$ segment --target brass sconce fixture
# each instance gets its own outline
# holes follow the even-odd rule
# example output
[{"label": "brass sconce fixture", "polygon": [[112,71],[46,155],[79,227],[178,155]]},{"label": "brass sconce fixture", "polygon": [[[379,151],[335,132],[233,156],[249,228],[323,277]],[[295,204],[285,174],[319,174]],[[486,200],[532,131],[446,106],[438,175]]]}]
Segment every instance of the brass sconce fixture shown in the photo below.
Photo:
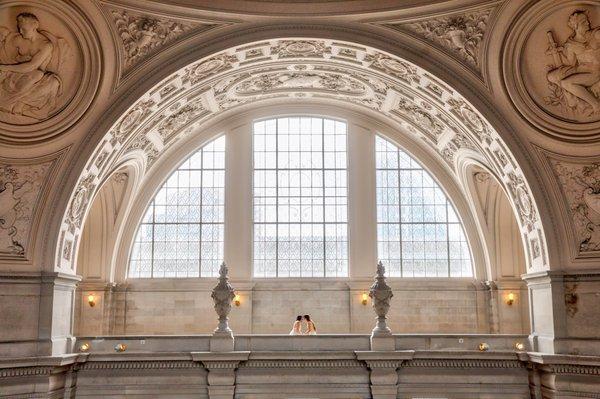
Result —
[{"label": "brass sconce fixture", "polygon": [[233,300],[234,300],[234,302],[235,306],[239,307],[241,303],[241,297],[240,295],[236,293]]},{"label": "brass sconce fixture", "polygon": [[514,303],[515,299],[515,294],[513,292],[509,292],[505,300],[506,304],[510,306]]},{"label": "brass sconce fixture", "polygon": [[121,343],[118,343],[114,348],[115,351],[118,352],[124,352],[126,350],[127,346],[125,344]]},{"label": "brass sconce fixture", "polygon": [[361,301],[362,305],[367,305],[368,301],[368,294],[363,292]]},{"label": "brass sconce fixture", "polygon": [[488,351],[489,349],[489,345],[486,343],[479,343],[478,348],[478,350],[483,352],[484,351]]},{"label": "brass sconce fixture", "polygon": [[521,351],[523,351],[525,348],[524,344],[520,342],[516,342],[515,345],[516,350]]},{"label": "brass sconce fixture", "polygon": [[90,344],[88,343],[83,343],[79,348],[81,352],[87,352],[90,348]]},{"label": "brass sconce fixture", "polygon": [[94,307],[96,304],[96,299],[94,295],[95,294],[89,294],[87,300],[88,298],[88,303],[90,307]]}]

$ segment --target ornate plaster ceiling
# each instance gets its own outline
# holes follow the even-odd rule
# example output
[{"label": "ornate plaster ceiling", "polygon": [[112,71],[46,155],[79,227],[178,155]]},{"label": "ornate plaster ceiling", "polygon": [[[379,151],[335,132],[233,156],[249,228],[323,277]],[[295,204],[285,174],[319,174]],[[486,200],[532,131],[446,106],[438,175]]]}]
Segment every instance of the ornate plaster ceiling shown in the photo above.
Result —
[{"label": "ornate plaster ceiling", "polygon": [[398,125],[431,147],[454,173],[460,174],[460,160],[471,158],[485,165],[501,180],[513,204],[529,257],[528,266],[532,269],[546,269],[548,261],[544,235],[538,209],[520,168],[496,131],[461,95],[424,70],[404,60],[368,47],[338,41],[311,39],[280,39],[259,42],[224,51],[188,65],[165,79],[139,99],[112,127],[98,146],[80,178],[63,221],[56,261],[63,270],[72,272],[74,252],[90,202],[102,181],[125,159],[133,154],[144,154],[148,170],[167,149],[194,131],[196,127],[224,111],[265,100],[304,101],[308,99],[331,100],[353,104],[380,112],[396,121]]}]

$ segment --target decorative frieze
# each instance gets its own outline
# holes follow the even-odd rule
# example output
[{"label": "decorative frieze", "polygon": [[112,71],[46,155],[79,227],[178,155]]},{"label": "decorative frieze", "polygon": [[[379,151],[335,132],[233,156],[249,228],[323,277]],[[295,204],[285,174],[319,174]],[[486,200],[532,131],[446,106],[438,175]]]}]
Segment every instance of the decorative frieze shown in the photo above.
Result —
[{"label": "decorative frieze", "polygon": [[550,159],[550,164],[560,184],[560,188],[568,205],[574,235],[578,245],[578,252],[582,254],[600,251],[600,162],[576,163],[558,159]]},{"label": "decorative frieze", "polygon": [[149,15],[124,9],[115,9],[109,11],[115,26],[118,36],[121,40],[123,48],[124,66],[125,71],[129,70],[137,63],[162,47],[172,43],[181,38],[193,30],[199,32],[205,31],[213,27],[214,25],[162,17]]},{"label": "decorative frieze", "polygon": [[29,243],[31,230],[37,206],[40,200],[40,195],[53,162],[49,161],[38,164],[25,165],[16,163],[5,163],[0,160],[0,257],[24,257]]},{"label": "decorative frieze", "polygon": [[431,18],[410,22],[384,24],[395,29],[406,30],[447,51],[464,61],[475,70],[480,71],[482,63],[482,44],[484,41],[492,8],[479,10],[435,18]]}]

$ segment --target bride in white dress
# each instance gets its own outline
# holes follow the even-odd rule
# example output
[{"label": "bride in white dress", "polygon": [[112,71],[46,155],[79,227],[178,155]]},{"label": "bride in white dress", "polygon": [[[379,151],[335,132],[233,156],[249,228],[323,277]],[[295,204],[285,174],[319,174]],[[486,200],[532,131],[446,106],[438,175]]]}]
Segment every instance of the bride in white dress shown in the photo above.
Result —
[{"label": "bride in white dress", "polygon": [[296,320],[293,325],[293,327],[289,334],[290,335],[302,335],[301,329],[301,325],[303,317],[299,315],[300,316],[297,316]]}]

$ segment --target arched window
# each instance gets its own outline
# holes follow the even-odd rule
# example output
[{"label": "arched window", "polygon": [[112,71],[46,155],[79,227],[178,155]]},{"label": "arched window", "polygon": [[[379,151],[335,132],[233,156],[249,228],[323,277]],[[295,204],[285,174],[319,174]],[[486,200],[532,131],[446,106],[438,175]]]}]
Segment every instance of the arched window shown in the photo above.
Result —
[{"label": "arched window", "polygon": [[218,268],[223,259],[224,197],[225,136],[214,140],[200,149],[186,160],[173,172],[160,189],[147,210],[137,233],[130,260],[129,277],[133,278],[188,277],[213,277],[218,275]]},{"label": "arched window", "polygon": [[253,130],[254,178],[254,277],[331,277],[348,276],[346,134],[346,123],[330,119],[308,117],[285,117],[254,122]]},{"label": "arched window", "polygon": [[380,259],[386,266],[389,276],[404,277],[473,277],[470,251],[461,224],[450,201],[429,173],[408,154],[387,140],[377,136],[376,141],[378,254]]}]

